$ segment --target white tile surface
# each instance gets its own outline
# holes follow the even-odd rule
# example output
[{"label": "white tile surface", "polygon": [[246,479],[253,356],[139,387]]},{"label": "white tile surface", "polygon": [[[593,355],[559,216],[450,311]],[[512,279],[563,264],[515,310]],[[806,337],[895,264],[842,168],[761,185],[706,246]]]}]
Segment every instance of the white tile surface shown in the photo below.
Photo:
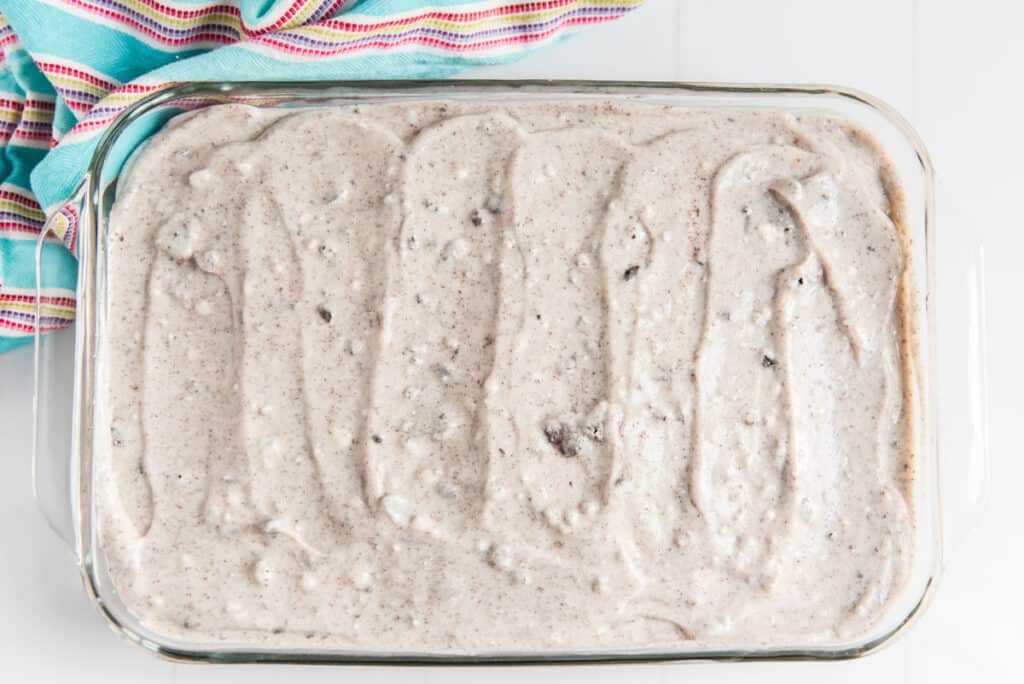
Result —
[{"label": "white tile surface", "polygon": [[[562,682],[720,682],[894,682],[1015,681],[1021,629],[1015,612],[1024,608],[1023,464],[1015,435],[1024,370],[1024,273],[1019,260],[1024,250],[1022,97],[1018,85],[1024,54],[1020,37],[1024,11],[1018,3],[994,1],[860,0],[856,2],[701,0],[648,0],[648,5],[619,23],[594,29],[514,65],[478,70],[477,76],[567,77],[636,80],[668,79],[837,83],[864,89],[888,101],[911,119],[928,144],[938,170],[940,298],[961,307],[971,293],[964,274],[972,235],[982,236],[985,248],[990,424],[990,479],[960,415],[942,415],[943,465],[948,567],[934,603],[918,624],[893,646],[856,662],[829,664],[696,665],[559,669],[556,676]],[[268,682],[273,681],[476,682],[483,674],[478,670],[446,670],[219,667],[175,666],[121,643],[88,604],[70,557],[38,516],[31,498],[29,473],[31,353],[25,349],[0,357],[0,455],[7,466],[0,484],[0,526],[6,546],[0,579],[0,681],[155,682]],[[940,321],[941,339],[953,355],[968,349],[969,329]],[[485,677],[494,682],[555,678],[555,670],[489,670]],[[947,373],[963,375],[964,369],[952,363]]]}]

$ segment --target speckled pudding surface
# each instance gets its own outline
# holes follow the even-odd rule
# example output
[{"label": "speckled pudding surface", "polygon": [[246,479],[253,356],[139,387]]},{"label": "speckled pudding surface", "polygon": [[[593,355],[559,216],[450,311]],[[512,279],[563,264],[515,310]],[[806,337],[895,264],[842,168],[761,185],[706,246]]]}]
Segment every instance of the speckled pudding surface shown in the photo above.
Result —
[{"label": "speckled pudding surface", "polygon": [[417,102],[283,111],[221,105],[176,118],[135,157],[123,176],[109,226],[109,302],[104,393],[111,437],[96,462],[101,545],[115,586],[128,609],[150,628],[177,640],[265,646],[447,652],[807,645],[855,638],[877,621],[903,583],[913,554],[911,423],[907,378],[912,346],[904,311],[907,252],[900,228],[901,193],[884,157],[865,133],[831,116],[767,111],[722,112],[593,101],[554,103]]}]

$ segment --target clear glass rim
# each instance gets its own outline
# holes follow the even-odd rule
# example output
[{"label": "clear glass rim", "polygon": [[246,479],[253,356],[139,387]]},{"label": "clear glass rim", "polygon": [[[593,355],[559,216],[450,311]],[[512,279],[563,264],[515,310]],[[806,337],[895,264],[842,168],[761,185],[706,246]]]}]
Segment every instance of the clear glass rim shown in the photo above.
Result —
[{"label": "clear glass rim", "polygon": [[100,343],[97,318],[103,316],[103,304],[97,298],[104,276],[105,260],[96,250],[101,243],[102,173],[115,142],[131,124],[158,107],[183,99],[200,97],[227,103],[239,96],[293,97],[297,100],[332,97],[372,98],[379,95],[442,97],[458,94],[535,94],[611,96],[621,95],[832,96],[874,110],[900,133],[914,153],[924,192],[923,224],[926,258],[923,265],[929,290],[934,282],[934,172],[927,150],[913,127],[892,107],[865,92],[833,85],[722,84],[693,82],[632,82],[589,80],[458,80],[309,81],[305,82],[253,81],[190,82],[173,84],[152,93],[124,110],[99,140],[84,178],[79,246],[78,323],[76,330],[72,454],[72,489],[76,550],[88,595],[112,628],[134,643],[173,662],[386,665],[531,665],[707,661],[845,660],[864,656],[891,642],[919,616],[934,593],[941,567],[941,529],[938,480],[938,455],[935,424],[935,307],[929,296],[925,309],[915,308],[918,326],[926,330],[927,366],[917,368],[918,383],[927,382],[928,390],[919,394],[927,453],[916,455],[917,476],[928,481],[928,511],[918,505],[914,519],[929,516],[934,538],[915,542],[915,554],[927,543],[931,555],[929,575],[914,603],[902,619],[878,635],[846,647],[810,646],[803,648],[703,648],[649,651],[448,653],[399,653],[322,650],[318,651],[177,645],[127,623],[105,595],[97,566],[91,477],[96,353]]}]

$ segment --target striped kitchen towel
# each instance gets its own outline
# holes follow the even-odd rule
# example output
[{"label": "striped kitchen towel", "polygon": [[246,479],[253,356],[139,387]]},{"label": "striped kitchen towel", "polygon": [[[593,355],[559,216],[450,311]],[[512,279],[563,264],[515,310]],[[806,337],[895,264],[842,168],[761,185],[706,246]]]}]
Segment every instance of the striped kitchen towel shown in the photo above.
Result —
[{"label": "striped kitchen towel", "polygon": [[470,66],[507,62],[585,26],[619,18],[644,0],[549,0],[536,2],[433,0],[0,0],[0,333],[0,353],[32,338],[35,322],[35,244],[48,215],[55,234],[43,247],[41,329],[48,332],[71,324],[75,307],[77,212],[65,203],[81,177],[101,133],[124,109],[168,83],[185,81],[446,78]]}]

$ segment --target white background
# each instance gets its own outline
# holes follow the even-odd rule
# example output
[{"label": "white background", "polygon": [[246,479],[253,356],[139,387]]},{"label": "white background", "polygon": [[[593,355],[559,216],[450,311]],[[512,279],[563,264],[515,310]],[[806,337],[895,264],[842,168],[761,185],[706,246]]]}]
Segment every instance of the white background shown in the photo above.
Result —
[{"label": "white background", "polygon": [[[0,525],[3,547],[0,569],[0,681],[159,682],[456,681],[542,679],[573,681],[909,682],[1020,681],[1021,613],[1024,605],[1024,466],[1018,445],[1024,360],[1024,268],[1024,222],[1021,207],[1024,190],[1021,80],[1024,76],[1024,8],[1014,0],[935,1],[913,0],[747,0],[648,0],[647,5],[622,21],[589,30],[570,41],[513,65],[473,72],[481,76],[756,82],[825,82],[857,87],[883,98],[909,118],[928,144],[938,172],[939,298],[962,308],[970,292],[965,274],[970,245],[980,240],[985,249],[988,391],[988,460],[983,459],[985,432],[967,432],[966,415],[942,415],[943,477],[946,530],[946,567],[940,587],[925,615],[896,643],[861,660],[842,663],[704,664],[489,670],[333,668],[173,665],[126,644],[108,630],[85,596],[70,554],[45,526],[32,501],[30,484],[31,352],[26,348],[0,357],[0,452],[5,468],[0,483]],[[952,317],[939,327],[949,350],[966,350],[970,329]],[[954,356],[951,366],[968,364]]]}]

